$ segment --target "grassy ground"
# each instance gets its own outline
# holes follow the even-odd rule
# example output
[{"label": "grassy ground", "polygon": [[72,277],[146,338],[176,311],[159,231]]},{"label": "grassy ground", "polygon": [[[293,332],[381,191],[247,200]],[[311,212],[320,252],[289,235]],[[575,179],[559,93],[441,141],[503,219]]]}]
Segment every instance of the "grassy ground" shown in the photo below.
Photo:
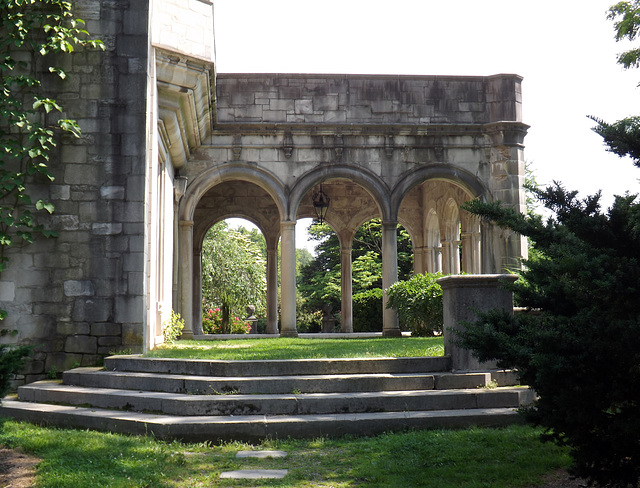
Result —
[{"label": "grassy ground", "polygon": [[[271,441],[256,446],[238,443],[221,445],[169,443],[157,441],[149,437],[126,436],[93,432],[47,428],[0,419],[0,444],[36,455],[43,460],[38,468],[37,486],[50,488],[61,487],[77,488],[102,486],[111,488],[148,487],[169,488],[252,486],[326,488],[366,487],[509,488],[535,486],[544,474],[569,465],[569,459],[565,451],[552,445],[539,443],[537,430],[526,426],[514,426],[502,429],[473,429],[453,431],[429,431],[388,434],[371,438],[359,438]],[[238,469],[288,469],[290,473],[282,480],[239,481],[219,479],[220,472]],[[238,450],[279,449],[289,453],[285,459],[235,459]]]},{"label": "grassy ground", "polygon": [[280,338],[202,341],[179,341],[172,345],[162,346],[148,353],[150,357],[194,359],[243,360],[276,359],[334,358],[383,357],[443,356],[444,352],[443,337],[406,337],[404,338],[324,339]]}]

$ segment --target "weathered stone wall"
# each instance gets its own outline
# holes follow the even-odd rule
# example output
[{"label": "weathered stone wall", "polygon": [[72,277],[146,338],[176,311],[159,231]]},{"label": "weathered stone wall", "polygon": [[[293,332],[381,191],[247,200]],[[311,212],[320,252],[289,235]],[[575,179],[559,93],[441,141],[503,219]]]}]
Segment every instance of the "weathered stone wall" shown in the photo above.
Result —
[{"label": "weathered stone wall", "polygon": [[472,77],[402,76],[326,75],[263,75],[219,74],[216,82],[218,122],[248,123],[252,122],[275,123],[386,124],[484,124],[492,122],[521,120],[520,77],[515,75],[498,75],[484,78]]},{"label": "weathered stone wall", "polygon": [[12,250],[8,269],[2,273],[0,284],[0,306],[8,311],[9,317],[0,324],[0,329],[7,331],[0,341],[34,344],[38,347],[20,379],[28,382],[54,371],[59,372],[74,365],[94,364],[111,351],[124,347],[136,349],[140,347],[142,339],[144,247],[144,179],[148,30],[148,2],[141,0],[80,0],[75,2],[76,16],[86,20],[88,31],[105,42],[105,51],[79,51],[63,60],[69,78],[63,82],[46,79],[45,88],[67,109],[66,116],[77,119],[83,132],[80,139],[64,138],[60,141],[58,154],[50,163],[56,181],[39,187],[38,191],[56,205],[55,214],[41,217],[43,225],[58,232],[57,239],[40,239],[30,245]]}]

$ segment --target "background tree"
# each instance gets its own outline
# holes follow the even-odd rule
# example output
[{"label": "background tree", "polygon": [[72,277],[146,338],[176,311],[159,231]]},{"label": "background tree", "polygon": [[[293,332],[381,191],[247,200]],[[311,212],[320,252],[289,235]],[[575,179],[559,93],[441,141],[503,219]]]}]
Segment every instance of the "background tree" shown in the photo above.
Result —
[{"label": "background tree", "polygon": [[246,233],[241,232],[230,229],[227,223],[223,221],[212,226],[205,236],[202,251],[202,293],[205,310],[212,308],[220,308],[222,312],[223,333],[229,333],[230,318],[233,313],[240,318],[247,314],[243,308],[250,304],[256,305],[256,314],[263,315],[266,309],[266,261],[259,246],[250,239]]},{"label": "background tree", "polygon": [[[381,308],[381,300],[382,294],[370,291],[382,288],[382,227],[379,219],[373,219],[360,227],[355,235],[352,247],[352,268],[354,311],[354,330],[381,330],[381,313],[377,314],[376,310]],[[302,298],[301,309],[302,316],[321,309],[325,303],[331,304],[336,312],[341,307],[341,257],[338,237],[328,225],[313,223],[309,228],[309,236],[318,242],[315,258],[306,265],[301,266],[299,276],[298,289]],[[406,230],[398,225],[398,257],[399,279],[406,279],[413,273],[413,256],[410,238]],[[372,324],[369,319],[377,316],[377,321]],[[367,310],[359,310],[360,306],[366,304]],[[379,306],[375,300],[380,300]]]},{"label": "background tree", "polygon": [[[484,314],[461,335],[461,344],[473,350],[481,360],[497,359],[500,367],[517,368],[523,381],[536,389],[540,397],[527,413],[529,419],[547,428],[544,438],[569,446],[574,463],[572,473],[599,485],[623,488],[640,485],[640,350],[637,346],[640,335],[640,204],[637,195],[616,196],[613,204],[605,213],[600,210],[600,193],[579,200],[577,193],[557,184],[534,192],[553,215],[546,220],[536,214],[520,215],[498,203],[484,204],[475,201],[467,205],[467,209],[501,226],[509,228],[529,237],[537,253],[536,258],[526,261],[522,278],[512,286],[519,304],[537,312],[512,317],[502,311]],[[610,125],[600,122],[594,130],[602,136],[610,151],[622,156],[631,156],[634,165],[640,166],[640,136],[636,116]],[[610,19],[623,18],[615,24],[619,37],[635,39],[640,21],[640,1],[616,3],[610,10]],[[640,53],[635,49],[620,57],[620,62],[626,67],[637,66]]]}]

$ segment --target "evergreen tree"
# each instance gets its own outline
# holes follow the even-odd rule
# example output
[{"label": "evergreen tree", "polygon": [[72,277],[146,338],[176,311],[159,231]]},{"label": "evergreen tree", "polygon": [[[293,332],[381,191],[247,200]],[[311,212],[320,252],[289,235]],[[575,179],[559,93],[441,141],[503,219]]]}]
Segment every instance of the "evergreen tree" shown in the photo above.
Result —
[{"label": "evergreen tree", "polygon": [[[465,208],[483,218],[527,236],[534,247],[536,258],[527,260],[520,280],[513,285],[516,301],[534,313],[514,315],[496,311],[481,315],[460,337],[461,345],[470,349],[482,360],[497,359],[500,367],[517,368],[523,382],[535,388],[540,397],[526,413],[529,419],[546,428],[544,438],[569,447],[574,462],[572,473],[600,486],[623,488],[640,486],[640,309],[640,202],[637,195],[616,196],[614,203],[605,213],[601,211],[598,194],[580,200],[576,193],[556,184],[543,190],[534,190],[540,200],[553,214],[546,220],[536,214],[522,215],[495,203],[470,202]],[[612,124],[599,121],[595,131],[602,136],[610,151],[621,156],[630,156],[634,165],[640,167],[640,117],[631,117]],[[635,39],[640,25],[640,0],[616,3],[610,10],[610,18],[615,19],[618,38]],[[619,61],[626,67],[638,66],[640,50],[632,50],[622,55]]]}]

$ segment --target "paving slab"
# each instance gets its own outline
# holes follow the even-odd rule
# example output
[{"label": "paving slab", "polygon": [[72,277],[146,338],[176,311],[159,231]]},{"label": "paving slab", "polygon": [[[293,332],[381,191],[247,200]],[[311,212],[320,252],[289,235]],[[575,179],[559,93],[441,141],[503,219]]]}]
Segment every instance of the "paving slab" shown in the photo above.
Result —
[{"label": "paving slab", "polygon": [[288,470],[276,470],[256,469],[251,470],[242,470],[230,471],[221,473],[220,478],[225,479],[283,479],[287,474]]},{"label": "paving slab", "polygon": [[239,451],[236,455],[237,458],[256,458],[260,459],[273,458],[283,458],[287,457],[287,453],[285,451],[265,450],[259,451]]}]

